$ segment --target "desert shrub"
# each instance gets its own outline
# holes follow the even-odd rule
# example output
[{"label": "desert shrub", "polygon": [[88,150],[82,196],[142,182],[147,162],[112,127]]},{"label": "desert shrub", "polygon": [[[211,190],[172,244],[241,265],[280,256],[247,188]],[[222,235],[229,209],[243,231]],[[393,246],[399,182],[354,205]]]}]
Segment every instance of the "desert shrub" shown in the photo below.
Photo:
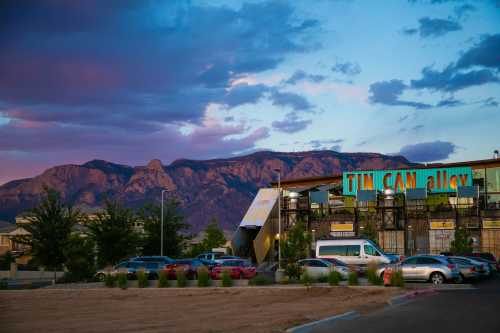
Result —
[{"label": "desert shrub", "polygon": [[301,274],[301,278],[300,280],[303,285],[307,287],[310,287],[314,281],[314,280],[307,271],[305,271]]},{"label": "desert shrub", "polygon": [[204,267],[199,267],[197,270],[197,275],[198,279],[197,283],[198,287],[206,287],[210,286],[211,282],[208,270],[207,268],[203,266]]},{"label": "desert shrub", "polygon": [[290,263],[288,264],[287,265],[285,269],[286,273],[286,274],[290,279],[297,278],[295,279],[300,279],[300,272],[301,274],[300,266],[295,263]]},{"label": "desert shrub", "polygon": [[111,288],[115,287],[116,281],[116,279],[114,275],[110,274],[106,274],[104,280],[105,285],[106,287]]},{"label": "desert shrub", "polygon": [[384,284],[384,279],[380,277],[381,276],[377,274],[377,270],[371,267],[369,267],[366,271],[366,278],[367,278],[369,283],[374,285],[375,286],[380,286]]},{"label": "desert shrub", "polygon": [[8,289],[8,284],[7,279],[3,278],[5,279],[1,279],[0,282],[0,290],[4,290]]},{"label": "desert shrub", "polygon": [[393,286],[400,287],[404,287],[404,280],[403,275],[401,270],[396,270],[392,275],[390,280],[390,284]]},{"label": "desert shrub", "polygon": [[317,278],[317,282],[322,283],[327,283],[328,281],[328,275],[322,275]]},{"label": "desert shrub", "polygon": [[265,275],[259,274],[250,279],[249,281],[249,285],[259,286],[266,285],[271,285],[273,284],[273,280]]},{"label": "desert shrub", "polygon": [[158,283],[158,287],[161,288],[168,288],[170,285],[170,283],[166,272],[162,271],[159,274]]},{"label": "desert shrub", "polygon": [[341,274],[338,272],[334,270],[333,271],[332,270],[328,276],[328,282],[331,286],[335,286],[339,284],[339,283],[342,279]]},{"label": "desert shrub", "polygon": [[127,289],[128,287],[128,283],[127,274],[125,273],[119,273],[117,276],[117,284],[119,288],[123,289]]},{"label": "desert shrub", "polygon": [[182,269],[177,269],[176,272],[177,287],[182,288],[186,287],[187,283],[187,277],[185,271]]},{"label": "desert shrub", "polygon": [[358,277],[357,273],[355,272],[350,272],[348,276],[348,285],[354,286],[359,284]]},{"label": "desert shrub", "polygon": [[234,284],[233,283],[232,279],[229,273],[229,271],[225,270],[222,273],[222,286],[225,287],[230,287]]},{"label": "desert shrub", "polygon": [[138,287],[141,288],[145,288],[149,286],[149,281],[147,276],[144,271],[141,270],[137,272]]}]

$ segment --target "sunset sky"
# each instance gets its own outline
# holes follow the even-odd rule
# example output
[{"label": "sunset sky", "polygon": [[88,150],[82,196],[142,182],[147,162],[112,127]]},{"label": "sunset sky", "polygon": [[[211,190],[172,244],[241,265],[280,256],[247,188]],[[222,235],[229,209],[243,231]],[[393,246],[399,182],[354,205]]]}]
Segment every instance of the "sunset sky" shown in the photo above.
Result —
[{"label": "sunset sky", "polygon": [[416,0],[218,1],[23,1],[7,0],[0,3],[0,184],[13,179],[34,176],[50,166],[99,159],[131,165],[143,165],[153,158],[160,158],[165,165],[178,158],[204,159],[240,155],[259,150],[294,151],[329,149],[345,152],[376,152],[402,155],[415,162],[452,161],[491,158],[494,149],[500,149],[500,5],[498,1]]}]

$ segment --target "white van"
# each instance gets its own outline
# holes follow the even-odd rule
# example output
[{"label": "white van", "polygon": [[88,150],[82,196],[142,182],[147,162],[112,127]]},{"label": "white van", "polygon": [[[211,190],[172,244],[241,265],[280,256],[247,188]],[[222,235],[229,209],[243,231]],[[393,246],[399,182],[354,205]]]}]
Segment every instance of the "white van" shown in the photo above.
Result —
[{"label": "white van", "polygon": [[371,262],[374,262],[378,264],[387,264],[396,262],[400,259],[397,256],[386,254],[373,242],[371,240],[363,239],[338,239],[334,240],[318,240],[316,243],[316,258],[332,258],[337,259],[349,265],[357,265],[364,266]]}]

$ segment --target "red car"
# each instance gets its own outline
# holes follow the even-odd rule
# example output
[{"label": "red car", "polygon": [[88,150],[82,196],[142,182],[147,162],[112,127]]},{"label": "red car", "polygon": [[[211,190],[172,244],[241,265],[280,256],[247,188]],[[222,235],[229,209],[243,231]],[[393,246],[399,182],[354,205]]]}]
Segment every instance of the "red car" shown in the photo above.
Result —
[{"label": "red car", "polygon": [[240,259],[229,259],[224,261],[212,269],[211,274],[211,278],[215,280],[217,279],[221,279],[223,270],[229,271],[230,277],[233,279],[249,279],[253,278],[256,274],[256,269],[249,261]]},{"label": "red car", "polygon": [[164,269],[169,279],[176,279],[176,273],[178,270],[182,270],[185,272],[187,279],[197,279],[197,269],[204,265],[200,260],[196,259],[179,259],[170,264],[167,264]]}]

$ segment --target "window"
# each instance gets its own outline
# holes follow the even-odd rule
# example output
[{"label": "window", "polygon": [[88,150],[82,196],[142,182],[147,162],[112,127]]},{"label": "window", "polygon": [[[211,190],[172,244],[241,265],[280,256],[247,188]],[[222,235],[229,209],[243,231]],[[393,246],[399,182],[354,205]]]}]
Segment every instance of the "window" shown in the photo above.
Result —
[{"label": "window", "polygon": [[360,254],[360,245],[351,245],[347,246],[347,256],[359,256]]},{"label": "window", "polygon": [[441,263],[437,260],[432,258],[422,257],[417,259],[417,264],[422,265],[437,264]]},{"label": "window", "polygon": [[380,254],[373,246],[369,245],[364,245],[364,250],[366,255],[375,256],[380,256]]},{"label": "window", "polygon": [[118,268],[128,267],[128,262],[123,262],[119,264],[115,267]]},{"label": "window", "polygon": [[487,189],[488,192],[500,192],[500,167],[495,167],[497,168],[490,168],[486,169],[486,173]]},{"label": "window", "polygon": [[417,263],[417,259],[419,258],[409,258],[402,262],[403,265],[416,265]]},{"label": "window", "polygon": [[340,246],[330,245],[328,246],[320,246],[319,250],[319,254],[320,256],[324,255],[328,255],[345,256],[347,251],[346,246]]},{"label": "window", "polygon": [[309,266],[312,267],[326,267],[328,266],[324,263],[318,260],[312,260],[309,262]]}]

